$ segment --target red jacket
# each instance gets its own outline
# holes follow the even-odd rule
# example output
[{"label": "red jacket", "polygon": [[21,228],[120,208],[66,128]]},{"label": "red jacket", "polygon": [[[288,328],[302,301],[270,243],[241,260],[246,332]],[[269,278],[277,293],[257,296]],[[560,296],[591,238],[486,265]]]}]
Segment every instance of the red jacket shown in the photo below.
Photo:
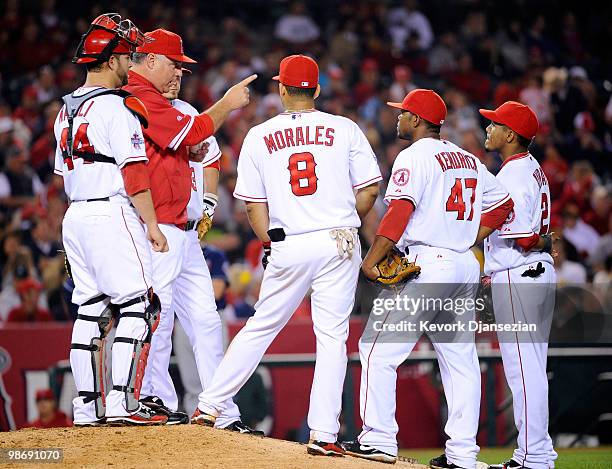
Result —
[{"label": "red jacket", "polygon": [[151,184],[151,192],[158,223],[182,225],[187,222],[187,213],[186,208],[191,195],[191,173],[186,146],[180,144],[191,127],[192,117],[182,113],[173,107],[169,102],[148,80],[134,72],[130,71],[128,77],[128,84],[123,88],[136,96],[144,103],[148,111],[149,116],[148,129],[143,129],[146,152],[149,161],[147,166]]}]

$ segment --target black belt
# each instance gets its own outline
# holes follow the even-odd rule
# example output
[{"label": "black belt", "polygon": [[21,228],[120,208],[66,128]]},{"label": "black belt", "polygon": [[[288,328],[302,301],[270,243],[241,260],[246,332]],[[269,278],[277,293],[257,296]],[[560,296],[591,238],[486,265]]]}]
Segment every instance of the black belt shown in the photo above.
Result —
[{"label": "black belt", "polygon": [[87,199],[86,202],[91,202],[104,201],[108,202],[110,201],[110,197],[104,197],[102,198],[97,198]]},{"label": "black belt", "polygon": [[190,231],[196,228],[199,222],[199,220],[188,220],[185,225],[184,230],[185,231]]},{"label": "black belt", "polygon": [[272,242],[277,242],[284,241],[286,236],[285,231],[281,228],[276,228],[268,231],[268,234]]},{"label": "black belt", "polygon": [[118,164],[114,158],[104,155],[96,153],[80,151],[77,150],[73,152],[71,157],[66,151],[62,152],[63,160],[81,158],[86,162],[89,163],[99,162],[103,163]]}]

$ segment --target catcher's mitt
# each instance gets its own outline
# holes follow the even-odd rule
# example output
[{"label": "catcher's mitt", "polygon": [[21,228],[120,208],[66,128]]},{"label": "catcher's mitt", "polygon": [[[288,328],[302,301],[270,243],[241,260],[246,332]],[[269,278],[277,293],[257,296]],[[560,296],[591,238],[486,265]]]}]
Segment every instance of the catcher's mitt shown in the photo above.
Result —
[{"label": "catcher's mitt", "polygon": [[406,282],[416,277],[420,274],[421,268],[413,262],[408,261],[408,259],[403,256],[401,252],[394,248],[394,249],[390,251],[386,258],[375,265],[380,275],[374,280],[374,282],[385,285],[392,285]]},{"label": "catcher's mitt", "polygon": [[210,216],[204,212],[202,218],[199,222],[197,227],[198,235],[199,240],[202,241],[207,232],[209,231],[212,225],[212,220]]}]

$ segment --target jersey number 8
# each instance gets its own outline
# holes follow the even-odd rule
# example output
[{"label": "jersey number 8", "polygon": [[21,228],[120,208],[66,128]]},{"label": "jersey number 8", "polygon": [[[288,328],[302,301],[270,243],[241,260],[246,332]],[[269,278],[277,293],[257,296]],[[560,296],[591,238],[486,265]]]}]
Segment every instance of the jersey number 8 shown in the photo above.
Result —
[{"label": "jersey number 8", "polygon": [[290,179],[289,181],[293,194],[297,196],[305,196],[314,194],[317,189],[317,183],[318,179],[315,172],[316,163],[311,152],[303,152],[301,153],[295,153],[290,156],[289,161],[288,169],[290,173]]}]

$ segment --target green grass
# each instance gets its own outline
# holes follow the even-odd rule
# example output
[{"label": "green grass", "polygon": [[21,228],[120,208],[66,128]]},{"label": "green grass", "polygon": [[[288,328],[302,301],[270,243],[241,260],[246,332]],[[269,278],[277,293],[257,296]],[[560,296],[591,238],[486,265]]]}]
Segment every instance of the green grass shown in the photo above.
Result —
[{"label": "green grass", "polygon": [[[582,448],[558,449],[559,456],[555,465],[555,469],[608,469],[612,468],[612,447],[600,447],[598,448]],[[482,448],[478,457],[478,461],[483,461],[489,464],[496,464],[508,460],[512,455],[513,448]],[[417,458],[420,463],[427,464],[430,459],[441,454],[443,449],[406,449],[400,451],[400,455],[407,457]]]}]

